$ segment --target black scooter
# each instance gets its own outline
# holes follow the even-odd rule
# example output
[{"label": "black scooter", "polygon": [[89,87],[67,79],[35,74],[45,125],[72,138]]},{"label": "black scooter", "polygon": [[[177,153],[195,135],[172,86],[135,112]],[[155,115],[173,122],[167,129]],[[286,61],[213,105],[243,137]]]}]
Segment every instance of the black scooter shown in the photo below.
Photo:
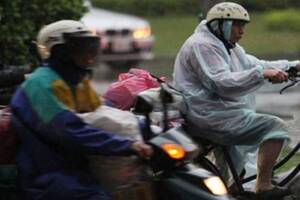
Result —
[{"label": "black scooter", "polygon": [[[153,172],[154,185],[158,199],[187,200],[187,199],[191,200],[195,199],[200,200],[227,200],[232,198],[228,194],[226,186],[221,179],[210,172],[192,163],[192,160],[197,157],[199,150],[197,144],[186,135],[181,127],[171,128],[164,127],[164,132],[157,134],[153,133],[150,127],[150,119],[149,115],[152,111],[153,107],[149,99],[138,96],[133,112],[137,114],[144,115],[146,119],[146,130],[143,136],[144,141],[152,146],[154,150],[154,154],[147,162]],[[172,95],[161,86],[160,97],[164,108],[165,118],[167,117],[167,108],[166,104],[172,102]]]}]

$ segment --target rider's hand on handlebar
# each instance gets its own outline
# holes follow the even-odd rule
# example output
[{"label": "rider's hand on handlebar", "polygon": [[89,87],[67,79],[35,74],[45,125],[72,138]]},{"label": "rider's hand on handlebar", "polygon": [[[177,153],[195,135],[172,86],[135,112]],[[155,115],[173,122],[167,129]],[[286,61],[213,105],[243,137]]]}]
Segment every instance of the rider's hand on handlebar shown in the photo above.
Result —
[{"label": "rider's hand on handlebar", "polygon": [[268,69],[264,70],[263,74],[266,79],[269,79],[270,82],[275,83],[280,83],[288,81],[288,73],[282,70],[278,69]]},{"label": "rider's hand on handlebar", "polygon": [[153,150],[151,146],[144,143],[140,141],[138,141],[134,142],[131,146],[131,149],[135,152],[142,158],[148,158],[152,156],[153,154]]}]

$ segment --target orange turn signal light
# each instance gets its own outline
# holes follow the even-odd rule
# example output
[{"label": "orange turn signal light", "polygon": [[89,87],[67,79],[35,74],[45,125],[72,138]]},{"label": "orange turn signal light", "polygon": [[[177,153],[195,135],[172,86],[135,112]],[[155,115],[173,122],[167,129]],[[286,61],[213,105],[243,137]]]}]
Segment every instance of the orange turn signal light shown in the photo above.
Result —
[{"label": "orange turn signal light", "polygon": [[182,146],[175,144],[163,144],[162,146],[163,148],[168,154],[171,158],[178,160],[184,158],[186,153]]}]

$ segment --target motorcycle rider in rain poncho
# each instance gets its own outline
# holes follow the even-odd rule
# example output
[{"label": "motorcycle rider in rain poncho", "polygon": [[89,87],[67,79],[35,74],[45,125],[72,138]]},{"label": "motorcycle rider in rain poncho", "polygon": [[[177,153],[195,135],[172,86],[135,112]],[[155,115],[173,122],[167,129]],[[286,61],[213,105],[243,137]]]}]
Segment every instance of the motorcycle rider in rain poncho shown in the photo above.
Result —
[{"label": "motorcycle rider in rain poncho", "polygon": [[234,161],[235,167],[238,173],[241,173],[245,163],[245,155],[249,152],[253,152],[259,147],[257,163],[258,173],[255,191],[260,192],[276,189],[271,183],[272,169],[285,141],[289,141],[289,137],[287,133],[287,128],[282,120],[277,117],[265,114],[256,113],[254,107],[254,92],[262,86],[265,82],[270,81],[274,83],[280,83],[288,80],[288,74],[284,71],[295,65],[298,70],[300,69],[299,61],[291,61],[286,60],[270,61],[261,60],[251,55],[247,54],[243,48],[237,43],[242,37],[244,33],[246,24],[250,22],[250,18],[248,12],[241,6],[235,3],[227,2],[217,4],[210,9],[205,20],[201,21],[193,34],[185,41],[178,54],[175,62],[173,78],[175,87],[184,93],[189,108],[187,115],[187,120],[191,135],[203,138],[224,145],[229,146],[229,151]]}]

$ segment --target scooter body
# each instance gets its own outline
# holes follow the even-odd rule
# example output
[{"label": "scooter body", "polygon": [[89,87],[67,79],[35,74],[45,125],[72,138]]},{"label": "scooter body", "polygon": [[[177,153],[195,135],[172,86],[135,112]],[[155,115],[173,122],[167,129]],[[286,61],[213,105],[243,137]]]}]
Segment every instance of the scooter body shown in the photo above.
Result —
[{"label": "scooter body", "polygon": [[230,199],[227,194],[221,195],[216,195],[211,192],[203,183],[204,180],[209,178],[213,176],[211,173],[203,169],[197,168],[193,169],[176,169],[166,177],[162,178],[159,182],[160,188],[158,192],[160,199],[175,199],[182,200],[186,199],[193,200],[205,199],[206,200],[226,200]]},{"label": "scooter body", "polygon": [[187,199],[191,200],[195,199],[208,200],[226,200],[230,199],[225,185],[221,179],[210,172],[196,165],[194,165],[192,161],[198,156],[199,150],[198,146],[190,137],[186,135],[184,131],[180,126],[178,127],[171,128],[164,132],[155,135],[151,130],[150,125],[149,114],[152,110],[151,103],[144,99],[138,97],[134,112],[146,115],[146,124],[148,133],[143,135],[144,141],[153,147],[154,153],[148,162],[148,164],[151,168],[153,170],[155,187],[157,193],[158,199],[165,199],[180,200]]}]

